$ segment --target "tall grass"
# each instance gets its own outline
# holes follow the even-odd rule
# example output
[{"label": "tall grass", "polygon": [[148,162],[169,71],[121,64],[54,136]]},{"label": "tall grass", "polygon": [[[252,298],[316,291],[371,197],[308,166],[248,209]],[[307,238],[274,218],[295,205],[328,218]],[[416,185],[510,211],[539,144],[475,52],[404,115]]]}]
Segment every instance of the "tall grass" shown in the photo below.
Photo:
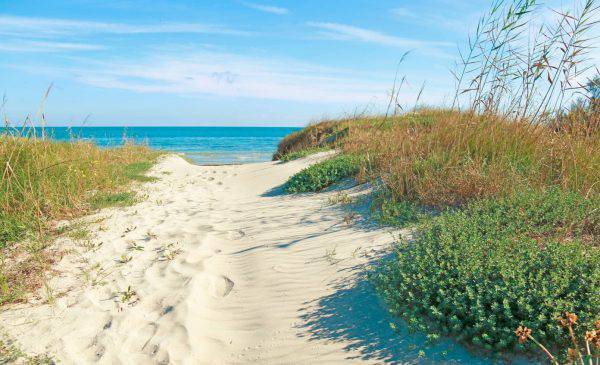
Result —
[{"label": "tall grass", "polygon": [[158,154],[145,147],[128,143],[121,147],[109,149],[103,149],[90,142],[75,140],[68,142],[59,142],[24,134],[13,129],[6,129],[0,136],[0,304],[21,298],[23,293],[39,286],[45,271],[53,261],[48,249],[54,230],[54,224],[57,220],[74,218],[85,214],[99,207],[132,201],[132,196],[128,191],[128,181],[145,179],[143,172],[150,167]]},{"label": "tall grass", "polygon": [[454,74],[457,87],[453,107],[462,106],[477,113],[500,115],[509,119],[520,120],[524,119],[534,123],[548,122],[560,112],[571,97],[585,88],[585,76],[592,67],[590,53],[594,47],[593,29],[598,21],[597,14],[598,6],[595,0],[576,2],[571,10],[548,9],[536,0],[495,0],[488,13],[481,18],[473,35],[469,38],[468,47],[461,55],[461,60]]}]

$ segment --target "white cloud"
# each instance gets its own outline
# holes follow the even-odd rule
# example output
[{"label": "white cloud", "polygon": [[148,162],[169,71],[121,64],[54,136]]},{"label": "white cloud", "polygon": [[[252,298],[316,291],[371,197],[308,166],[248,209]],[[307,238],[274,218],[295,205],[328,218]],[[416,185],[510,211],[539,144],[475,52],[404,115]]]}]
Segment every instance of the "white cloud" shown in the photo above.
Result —
[{"label": "white cloud", "polygon": [[391,10],[392,14],[400,21],[409,21],[413,24],[430,28],[432,27],[448,29],[463,34],[468,32],[470,27],[475,26],[478,18],[481,15],[477,13],[459,14],[454,13],[443,16],[436,12],[431,12],[423,11],[417,12],[405,7],[400,7]]},{"label": "white cloud", "polygon": [[302,102],[358,104],[383,102],[386,98],[386,94],[390,87],[390,82],[386,77],[373,80],[373,75],[360,75],[350,70],[340,70],[327,68],[290,59],[275,59],[269,56],[257,57],[236,54],[207,51],[186,51],[157,54],[137,59],[116,59],[101,61],[90,59],[79,59],[81,66],[65,68],[40,67],[31,65],[15,67],[28,72],[47,74],[55,78],[69,78],[88,85],[102,88],[128,90],[143,93],[163,93],[184,96],[207,97],[248,98]]},{"label": "white cloud", "polygon": [[380,32],[344,24],[324,22],[308,22],[309,26],[324,30],[323,35],[331,39],[340,40],[353,40],[395,47],[413,47],[411,48],[438,46],[452,46],[453,43],[433,41],[426,41],[399,37],[390,35]]},{"label": "white cloud", "polygon": [[243,2],[243,5],[249,8],[273,14],[280,15],[286,15],[290,13],[290,11],[286,8],[274,6],[265,5],[256,3]]},{"label": "white cloud", "polygon": [[20,40],[18,41],[0,42],[0,51],[15,52],[50,52],[75,51],[89,51],[106,49],[104,46],[92,44],[67,42],[59,42],[37,41]]},{"label": "white cloud", "polygon": [[110,22],[82,21],[56,18],[44,18],[9,16],[0,16],[0,34],[7,35],[27,37],[40,37],[89,34],[137,34],[180,33],[226,34],[231,35],[247,35],[251,33],[214,25],[194,23],[165,23],[143,24],[129,24]]}]

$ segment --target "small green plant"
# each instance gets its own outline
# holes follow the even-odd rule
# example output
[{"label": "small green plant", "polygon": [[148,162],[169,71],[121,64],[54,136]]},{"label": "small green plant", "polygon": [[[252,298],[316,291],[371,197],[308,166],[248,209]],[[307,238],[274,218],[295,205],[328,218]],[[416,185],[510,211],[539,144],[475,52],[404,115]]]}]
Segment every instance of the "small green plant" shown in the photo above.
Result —
[{"label": "small green plant", "polygon": [[[121,237],[125,237],[128,234],[132,232],[137,229],[137,226],[130,225],[132,226],[127,226],[125,230],[121,236]],[[133,214],[137,214],[137,210],[136,212]]]},{"label": "small green plant", "polygon": [[170,261],[176,258],[182,251],[177,242],[173,242],[175,243],[170,243],[161,247],[157,250],[159,254],[161,259]]},{"label": "small green plant", "polygon": [[135,242],[131,242],[127,248],[128,251],[143,251],[144,249],[144,247],[143,246],[138,244]]},{"label": "small green plant", "polygon": [[105,279],[112,273],[107,270],[99,263],[96,263],[86,268],[82,269],[82,275],[83,281],[93,287],[99,285],[105,285],[106,283]]},{"label": "small green plant", "polygon": [[345,178],[353,176],[359,172],[361,159],[354,155],[347,155],[343,154],[316,164],[309,167],[292,176],[288,181],[286,185],[286,190],[290,193],[296,193],[313,192],[321,190]]},{"label": "small green plant", "polygon": [[126,290],[119,292],[119,299],[122,303],[131,304],[129,305],[135,304],[138,300],[139,302],[139,297],[136,291],[131,288],[131,286],[128,286]]},{"label": "small green plant", "polygon": [[337,258],[336,260],[337,252],[337,247],[334,246],[334,247],[327,249],[326,248],[325,256],[326,260],[331,264],[334,264],[338,262]]},{"label": "small green plant", "polygon": [[132,260],[132,256],[126,253],[125,253],[120,256],[120,257],[117,261],[118,263],[123,264],[130,262]]}]

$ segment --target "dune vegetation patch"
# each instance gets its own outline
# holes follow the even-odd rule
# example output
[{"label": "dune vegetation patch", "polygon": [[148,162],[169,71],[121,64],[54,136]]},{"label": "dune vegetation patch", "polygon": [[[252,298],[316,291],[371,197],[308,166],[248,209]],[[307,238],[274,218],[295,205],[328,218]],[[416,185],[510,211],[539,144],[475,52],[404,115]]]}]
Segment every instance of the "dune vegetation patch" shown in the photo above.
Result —
[{"label": "dune vegetation patch", "polygon": [[0,136],[0,164],[2,173],[0,191],[0,304],[20,299],[27,292],[41,285],[44,272],[52,262],[49,252],[52,236],[58,233],[54,228],[54,221],[75,218],[101,208],[116,205],[134,204],[135,195],[129,191],[129,182],[134,181],[152,181],[144,174],[152,165],[159,154],[143,146],[128,144],[117,148],[103,149],[92,143],[78,140],[67,142],[58,142],[47,139],[19,135],[10,129]]},{"label": "dune vegetation patch", "polygon": [[311,147],[306,149],[300,150],[295,151],[284,154],[278,159],[281,161],[286,162],[305,157],[314,154],[321,152],[324,152],[330,150],[330,147],[324,146],[322,147]]},{"label": "dune vegetation patch", "polygon": [[293,175],[286,184],[286,190],[290,193],[298,193],[313,192],[321,190],[345,178],[356,175],[360,166],[360,160],[357,156],[342,154],[313,165]]}]

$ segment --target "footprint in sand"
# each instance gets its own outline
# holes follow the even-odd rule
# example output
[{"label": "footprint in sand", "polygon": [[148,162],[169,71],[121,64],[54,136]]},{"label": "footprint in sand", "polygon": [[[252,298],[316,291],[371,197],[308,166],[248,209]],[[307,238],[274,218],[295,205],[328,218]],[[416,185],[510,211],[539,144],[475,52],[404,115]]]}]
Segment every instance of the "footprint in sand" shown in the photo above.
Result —
[{"label": "footprint in sand", "polygon": [[246,234],[243,230],[239,229],[241,230],[231,231],[228,234],[228,235],[230,239],[236,239],[234,240],[240,239],[246,236]]},{"label": "footprint in sand", "polygon": [[210,285],[209,289],[211,294],[216,298],[221,298],[225,297],[230,293],[234,286],[234,282],[226,276],[221,275],[213,278]]}]

